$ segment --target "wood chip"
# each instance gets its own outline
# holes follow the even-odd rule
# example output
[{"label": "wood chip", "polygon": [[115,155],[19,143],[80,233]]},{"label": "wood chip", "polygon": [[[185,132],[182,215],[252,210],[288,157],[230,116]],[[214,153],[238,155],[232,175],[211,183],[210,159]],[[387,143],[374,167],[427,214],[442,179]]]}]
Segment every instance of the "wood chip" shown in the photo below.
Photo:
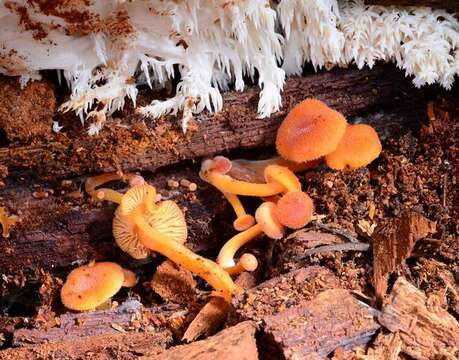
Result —
[{"label": "wood chip", "polygon": [[264,340],[277,347],[286,359],[322,359],[339,348],[351,349],[355,346],[367,343],[380,327],[376,321],[377,311],[357,300],[345,289],[331,289],[322,292],[312,300],[274,315],[266,316],[264,320]]},{"label": "wood chip", "polygon": [[253,322],[247,321],[222,331],[214,336],[204,340],[191,343],[191,344],[173,347],[162,353],[148,359],[153,360],[161,360],[165,359],[172,360],[203,360],[226,359],[251,360],[258,360],[258,352],[256,344],[255,335],[256,328]]},{"label": "wood chip", "polygon": [[455,359],[459,358],[459,322],[443,308],[430,305],[428,307],[428,300],[424,293],[408,282],[405,278],[400,277],[396,282],[390,295],[383,307],[378,319],[381,324],[389,330],[394,333],[398,332],[403,343],[402,347],[402,351],[406,354],[415,359],[421,360],[438,359]]},{"label": "wood chip", "polygon": [[374,239],[373,245],[374,271],[374,286],[378,300],[381,301],[387,290],[387,280],[389,273],[394,271],[410,256],[416,242],[429,234],[436,231],[436,224],[415,211],[406,211],[401,214],[400,218],[395,219],[390,223],[380,229],[377,229]]}]

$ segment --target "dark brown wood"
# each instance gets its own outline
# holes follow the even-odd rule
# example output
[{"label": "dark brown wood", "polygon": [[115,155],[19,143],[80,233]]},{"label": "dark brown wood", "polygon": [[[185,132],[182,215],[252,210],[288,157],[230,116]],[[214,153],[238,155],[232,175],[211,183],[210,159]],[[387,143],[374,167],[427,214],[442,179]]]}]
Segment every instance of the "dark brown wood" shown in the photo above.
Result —
[{"label": "dark brown wood", "polygon": [[[18,169],[31,169],[42,177],[62,178],[96,172],[107,172],[121,168],[126,171],[135,170],[152,170],[186,159],[193,159],[233,149],[246,149],[273,144],[277,127],[290,109],[297,103],[307,97],[317,97],[348,116],[354,115],[397,102],[411,99],[416,92],[410,80],[404,77],[403,72],[390,65],[379,65],[371,69],[340,69],[288,79],[283,90],[283,109],[266,119],[259,119],[256,112],[259,93],[259,88],[249,88],[242,93],[228,92],[224,94],[224,108],[222,112],[215,114],[204,112],[195,117],[199,131],[183,135],[176,119],[171,117],[162,121],[144,121],[137,115],[126,115],[121,119],[110,120],[98,136],[89,136],[76,118],[62,122],[66,127],[58,134],[50,134],[48,140],[27,145],[19,144],[0,149],[0,165],[7,167],[10,171]],[[145,103],[141,96],[139,101]]]},{"label": "dark brown wood", "polygon": [[[129,266],[139,266],[146,261],[136,261],[123,253],[115,244],[112,235],[111,225],[116,205],[106,202],[94,203],[84,194],[78,194],[84,198],[74,199],[69,196],[82,186],[84,179],[74,180],[72,189],[64,190],[59,186],[54,189],[40,184],[50,194],[44,198],[36,198],[33,194],[37,190],[28,179],[20,184],[13,184],[4,191],[1,203],[9,209],[10,214],[17,214],[21,221],[12,231],[8,239],[0,238],[0,273],[16,274],[25,269],[41,268],[48,271],[66,267],[72,267],[90,260],[116,260]],[[184,166],[179,170],[169,169],[145,178],[155,186],[164,199],[176,200],[185,213],[189,234],[187,245],[195,251],[203,251],[218,248],[235,233],[229,220],[234,216],[231,208],[219,192],[199,179],[197,167]],[[184,188],[169,189],[166,181],[171,178],[178,180],[185,178],[198,184],[197,192],[191,192]],[[65,191],[64,195],[59,193]]]},{"label": "dark brown wood", "polygon": [[339,289],[331,289],[322,292],[312,300],[304,304],[287,309],[276,314],[264,317],[264,338],[279,348],[286,359],[323,359],[333,352],[338,348],[351,349],[356,346],[368,343],[380,327],[375,318],[377,311],[358,301],[347,290]]},{"label": "dark brown wood", "polygon": [[379,322],[393,333],[398,332],[403,343],[401,351],[415,359],[422,360],[437,358],[453,359],[459,357],[459,324],[457,320],[442,307],[429,302],[425,294],[403,278],[399,278],[394,285],[392,292],[383,307],[382,311],[379,316]]},{"label": "dark brown wood", "polygon": [[[107,259],[112,260],[133,261],[128,257],[123,257],[121,252],[114,243],[111,233],[111,223],[115,206],[104,202],[97,206],[89,201],[87,196],[79,191],[85,178],[73,179],[71,188],[65,188],[60,185],[37,182],[32,178],[26,177],[21,181],[21,174],[6,179],[6,188],[0,192],[0,203],[7,207],[10,214],[19,216],[22,222],[13,229],[10,238],[0,240],[0,251],[4,254],[0,259],[0,272],[9,273],[16,273],[26,268],[41,267],[46,270],[72,266],[94,259],[98,260]],[[195,251],[205,251],[218,248],[235,233],[231,226],[232,210],[217,191],[200,180],[198,176],[199,165],[185,167],[182,163],[179,170],[171,167],[150,175],[146,173],[147,180],[154,184],[162,195],[179,202],[180,206],[187,209],[186,216],[189,229],[188,245]],[[423,118],[425,111],[424,92],[416,92],[417,97],[413,96],[411,91],[409,98],[392,98],[389,112],[365,115],[362,121],[370,123],[377,129],[382,139],[399,134],[419,125]],[[191,193],[181,187],[175,191],[167,188],[167,180],[172,178],[178,180],[186,178],[199,184],[197,193]],[[39,193],[46,189],[48,196],[44,198],[34,197],[34,192]]]}]

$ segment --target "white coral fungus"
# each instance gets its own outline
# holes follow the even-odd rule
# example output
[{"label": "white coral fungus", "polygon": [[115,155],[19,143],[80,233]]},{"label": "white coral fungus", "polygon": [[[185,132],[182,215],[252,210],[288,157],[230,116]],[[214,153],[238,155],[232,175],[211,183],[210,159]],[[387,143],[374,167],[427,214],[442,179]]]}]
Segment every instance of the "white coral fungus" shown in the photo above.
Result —
[{"label": "white coral fungus", "polygon": [[448,89],[459,71],[459,24],[456,18],[444,11],[425,8],[401,8],[364,5],[361,1],[340,2],[339,7],[336,0],[283,0],[275,7],[267,0],[197,0],[177,1],[147,0],[139,1],[57,0],[50,3],[39,0],[0,0],[0,73],[21,76],[21,85],[38,78],[40,70],[58,70],[59,79],[64,78],[71,90],[71,98],[60,108],[64,111],[73,110],[84,120],[91,117],[90,134],[98,134],[107,116],[124,107],[126,97],[135,105],[139,84],[162,88],[176,76],[175,95],[165,100],[155,100],[149,105],[138,109],[140,113],[153,118],[181,112],[183,130],[194,114],[203,110],[220,111],[223,105],[221,91],[233,88],[242,92],[246,78],[257,80],[261,89],[258,110],[260,117],[266,117],[280,108],[285,74],[300,74],[305,61],[317,68],[355,64],[360,68],[366,65],[373,66],[376,61],[393,61],[411,77],[416,86],[438,82]]}]

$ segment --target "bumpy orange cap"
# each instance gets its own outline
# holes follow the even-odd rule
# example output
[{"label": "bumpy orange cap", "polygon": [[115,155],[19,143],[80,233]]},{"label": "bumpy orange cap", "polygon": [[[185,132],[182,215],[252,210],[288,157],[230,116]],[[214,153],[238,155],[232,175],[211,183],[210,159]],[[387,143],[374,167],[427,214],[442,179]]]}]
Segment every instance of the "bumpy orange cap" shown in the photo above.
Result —
[{"label": "bumpy orange cap", "polygon": [[304,162],[317,159],[334,151],[337,147],[346,130],[347,124],[345,117],[340,113],[330,108],[321,101],[314,99],[306,99],[293,108],[282,123],[277,132],[276,144],[277,150],[283,158],[296,162]]},{"label": "bumpy orange cap", "polygon": [[276,216],[280,223],[292,229],[298,229],[303,227],[311,221],[314,209],[312,200],[305,192],[289,192],[282,197],[277,203],[275,211]]},{"label": "bumpy orange cap", "polygon": [[359,124],[355,125],[350,125],[347,129],[344,136],[335,151],[325,157],[326,164],[333,169],[340,170],[345,168],[356,169],[367,165],[377,158],[382,150],[382,146],[377,133],[371,126],[364,124]]}]

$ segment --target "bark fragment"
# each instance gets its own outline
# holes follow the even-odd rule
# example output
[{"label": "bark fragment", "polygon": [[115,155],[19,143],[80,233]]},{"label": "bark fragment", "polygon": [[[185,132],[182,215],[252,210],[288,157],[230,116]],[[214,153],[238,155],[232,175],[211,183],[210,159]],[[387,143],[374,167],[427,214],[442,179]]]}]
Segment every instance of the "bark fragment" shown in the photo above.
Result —
[{"label": "bark fragment", "polygon": [[332,353],[338,348],[351,349],[355,346],[368,343],[379,328],[379,324],[375,320],[377,311],[365,304],[356,300],[347,290],[339,289],[330,289],[322,292],[313,299],[301,305],[296,306],[276,314],[264,317],[264,325],[263,329],[266,340],[274,344],[279,348],[286,359],[321,359]]},{"label": "bark fragment", "polygon": [[402,351],[414,359],[423,360],[438,358],[453,359],[457,359],[459,355],[459,324],[457,320],[445,310],[440,307],[429,304],[427,298],[424,293],[408,282],[405,278],[400,277],[396,282],[390,295],[386,301],[378,318],[378,320],[381,324],[392,332],[398,332],[403,343]]},{"label": "bark fragment", "polygon": [[436,224],[415,211],[404,211],[401,216],[377,231],[374,237],[373,249],[374,269],[374,286],[376,291],[376,295],[379,301],[386,293],[388,275],[395,270],[410,256],[416,242],[429,234],[436,231]]}]

